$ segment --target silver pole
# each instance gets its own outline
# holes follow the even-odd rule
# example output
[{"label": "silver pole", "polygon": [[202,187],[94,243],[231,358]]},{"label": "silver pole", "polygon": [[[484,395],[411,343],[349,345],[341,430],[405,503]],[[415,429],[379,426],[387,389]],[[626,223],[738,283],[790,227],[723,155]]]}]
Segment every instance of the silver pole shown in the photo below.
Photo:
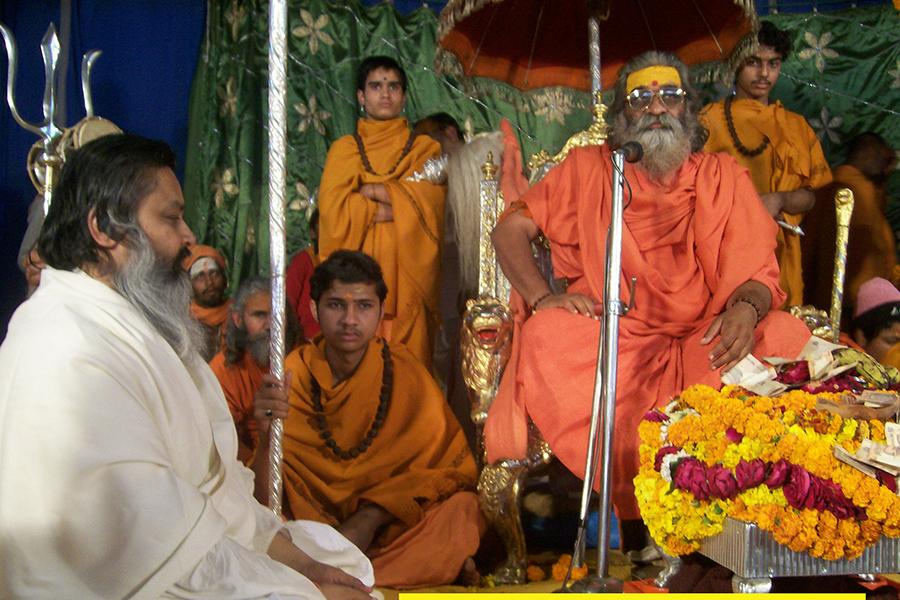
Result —
[{"label": "silver pole", "polygon": [[[573,591],[585,593],[619,593],[623,591],[623,582],[608,575],[612,470],[612,445],[614,433],[619,318],[629,310],[620,299],[620,290],[624,169],[625,155],[618,151],[612,154],[613,169],[612,204],[606,248],[605,283],[603,303],[604,308],[603,323],[601,327],[597,371],[595,378],[590,434],[582,498],[581,521],[575,552],[584,555],[584,529],[593,482],[597,467],[596,450],[598,431],[602,431],[601,437],[599,501],[598,560],[596,577],[581,579],[572,586]],[[632,281],[632,300],[634,293]]]},{"label": "silver pole", "polygon": [[600,48],[600,39],[599,22],[597,16],[591,16],[588,21],[589,27],[589,44],[590,60],[589,69],[591,74],[592,88],[592,102],[596,103],[600,101],[600,93],[602,89],[601,61]]},{"label": "silver pole", "polygon": [[[270,373],[280,381],[284,380],[285,311],[285,262],[286,258],[285,241],[285,200],[286,178],[285,162],[287,143],[286,106],[287,24],[287,0],[270,0],[269,6],[268,107],[268,127],[269,141],[268,156],[269,182],[268,186],[271,278],[272,299],[270,349]],[[282,419],[273,419],[270,428],[269,472],[270,476],[269,506],[274,513],[280,516],[282,504],[282,450],[283,423]]]}]

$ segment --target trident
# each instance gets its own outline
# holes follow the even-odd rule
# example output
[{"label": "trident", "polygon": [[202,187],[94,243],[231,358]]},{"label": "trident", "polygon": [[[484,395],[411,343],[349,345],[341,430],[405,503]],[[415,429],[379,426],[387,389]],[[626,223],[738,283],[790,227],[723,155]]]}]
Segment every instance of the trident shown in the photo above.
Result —
[{"label": "trident", "polygon": [[[31,123],[20,116],[15,100],[15,77],[17,69],[18,55],[16,43],[11,30],[4,24],[0,22],[0,33],[3,37],[8,58],[7,103],[16,122],[25,129],[39,136],[40,153],[37,160],[38,172],[43,174],[43,189],[39,188],[44,198],[43,208],[45,216],[50,206],[56,176],[60,169],[63,161],[58,144],[65,129],[57,125],[57,101],[56,82],[60,45],[55,25],[51,23],[43,37],[40,46],[44,64],[45,82],[42,105],[44,117],[41,123]],[[101,50],[92,50],[84,54],[81,67],[82,93],[87,117],[93,117],[93,105],[90,87],[90,75],[94,63],[101,54]]]}]

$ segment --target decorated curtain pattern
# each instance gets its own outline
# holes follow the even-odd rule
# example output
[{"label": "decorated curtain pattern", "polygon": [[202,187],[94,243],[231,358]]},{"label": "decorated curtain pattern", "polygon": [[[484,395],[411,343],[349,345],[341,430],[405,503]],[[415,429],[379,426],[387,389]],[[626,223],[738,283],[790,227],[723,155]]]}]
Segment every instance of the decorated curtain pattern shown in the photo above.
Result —
[{"label": "decorated curtain pattern", "polygon": [[[355,96],[355,71],[362,58],[379,53],[392,56],[405,67],[409,80],[406,114],[411,123],[436,111],[448,112],[475,132],[494,130],[504,116],[517,128],[526,157],[541,149],[556,152],[570,135],[590,123],[588,94],[556,87],[524,93],[492,81],[461,81],[434,73],[437,16],[427,7],[403,16],[387,3],[365,8],[357,1],[297,0],[289,3],[287,247],[290,254],[308,245],[308,214],[330,144],[340,136],[353,132],[359,111]],[[228,259],[232,287],[245,276],[269,270],[266,149],[268,4],[260,0],[210,2],[206,35],[192,91],[185,184],[186,218],[200,241],[218,247]],[[794,34],[793,55],[784,62],[782,77],[772,94],[790,109],[805,115],[819,136],[829,160],[836,165],[845,157],[845,143],[861,131],[872,130],[884,136],[894,148],[900,148],[900,24],[896,9],[886,6],[829,13],[778,15],[766,17]],[[724,83],[701,86],[710,101],[729,92]],[[891,205],[893,228],[900,229],[900,207]],[[900,186],[900,176],[895,172],[891,188],[895,197]]]}]

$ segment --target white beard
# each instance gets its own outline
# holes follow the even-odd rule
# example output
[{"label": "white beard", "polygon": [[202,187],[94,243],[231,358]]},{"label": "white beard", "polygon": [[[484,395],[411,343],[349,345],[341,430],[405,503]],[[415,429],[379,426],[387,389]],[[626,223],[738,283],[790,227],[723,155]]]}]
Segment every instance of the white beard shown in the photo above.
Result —
[{"label": "white beard", "polygon": [[195,320],[189,310],[192,294],[190,278],[182,268],[180,255],[170,264],[161,261],[144,233],[138,229],[136,233],[131,235],[130,253],[127,262],[113,277],[113,284],[116,290],[134,306],[169,344],[185,364],[192,362],[198,355],[198,349],[202,347],[204,336],[201,324]]},{"label": "white beard", "polygon": [[[639,164],[655,181],[662,181],[677,170],[691,154],[691,143],[684,126],[680,120],[668,114],[663,114],[658,116],[645,113],[628,124],[624,114],[620,115],[615,124],[616,132],[615,138],[623,143],[634,141],[640,143],[644,150],[644,154]],[[664,125],[659,128],[649,128],[654,121]]]}]

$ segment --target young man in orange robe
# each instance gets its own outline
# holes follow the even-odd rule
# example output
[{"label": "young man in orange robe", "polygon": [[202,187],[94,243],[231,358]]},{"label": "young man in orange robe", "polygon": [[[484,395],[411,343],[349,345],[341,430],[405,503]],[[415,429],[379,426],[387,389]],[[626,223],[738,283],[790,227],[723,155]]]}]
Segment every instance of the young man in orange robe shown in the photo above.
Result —
[{"label": "young man in orange robe", "polygon": [[430,137],[413,135],[405,118],[401,116],[406,97],[406,74],[392,58],[377,56],[365,59],[358,72],[356,96],[365,115],[358,120],[356,133],[338,139],[330,148],[319,188],[320,228],[319,253],[322,260],[338,249],[360,250],[374,257],[382,267],[389,291],[385,303],[385,315],[378,332],[386,340],[404,344],[425,366],[430,368],[434,337],[438,322],[438,303],[441,239],[444,228],[444,186],[410,179],[430,159],[441,155],[440,145]]},{"label": "young man in orange robe", "polygon": [[[377,586],[407,588],[451,583],[460,576],[469,584],[477,575],[473,559],[485,526],[474,490],[478,472],[463,433],[429,372],[402,346],[376,337],[388,291],[378,264],[363,252],[337,251],[317,267],[311,280],[313,310],[321,326],[321,336],[289,355],[285,364],[290,394],[269,374],[256,398],[255,416],[260,424],[259,456],[268,455],[268,426],[272,417],[285,418],[283,444],[285,512],[293,517],[330,523],[372,559]],[[268,470],[256,469],[257,497],[268,493]]]},{"label": "young man in orange robe", "polygon": [[[613,149],[633,140],[645,149],[640,163],[624,165],[631,192],[624,211],[621,282],[625,296],[632,276],[638,278],[633,308],[619,320],[617,390],[612,483],[613,504],[621,521],[640,518],[632,481],[638,470],[638,423],[647,410],[664,404],[690,384],[721,385],[720,374],[751,352],[765,356],[795,356],[810,336],[802,322],[777,309],[784,300],[774,254],[776,225],[759,200],[748,173],[726,154],[701,154],[702,132],[696,116],[697,94],[689,85],[687,69],[674,56],[652,52],[634,58],[620,71],[610,112],[611,134],[608,145],[575,149],[538,184],[516,200],[514,186],[504,186],[514,202],[492,234],[501,266],[520,298],[520,317],[527,315],[484,428],[489,461],[524,456],[529,416],[560,461],[579,477],[584,474],[602,307],[606,239],[610,218]],[[554,295],[532,256],[531,243],[541,231],[550,244],[555,277],[568,278],[568,293]]]},{"label": "young man in orange robe", "polygon": [[204,245],[191,245],[190,254],[183,263],[185,269],[189,274],[193,291],[193,296],[190,308],[192,314],[204,326],[207,335],[205,347],[201,349],[201,356],[208,361],[222,348],[224,341],[225,325],[230,309],[231,301],[224,296],[227,285],[225,259],[215,248]]},{"label": "young man in orange robe", "polygon": [[[818,138],[802,116],[788,110],[778,101],[770,101],[769,95],[780,75],[782,62],[790,51],[790,36],[764,20],[758,34],[758,48],[736,72],[734,95],[705,107],[699,118],[710,134],[703,149],[707,152],[727,152],[749,170],[754,185],[770,215],[793,226],[799,226],[805,213],[813,207],[815,200],[813,190],[830,182],[832,177]],[[787,295],[785,306],[803,305],[803,285],[799,234],[780,227],[777,231],[777,256],[780,269],[780,285]]]}]

